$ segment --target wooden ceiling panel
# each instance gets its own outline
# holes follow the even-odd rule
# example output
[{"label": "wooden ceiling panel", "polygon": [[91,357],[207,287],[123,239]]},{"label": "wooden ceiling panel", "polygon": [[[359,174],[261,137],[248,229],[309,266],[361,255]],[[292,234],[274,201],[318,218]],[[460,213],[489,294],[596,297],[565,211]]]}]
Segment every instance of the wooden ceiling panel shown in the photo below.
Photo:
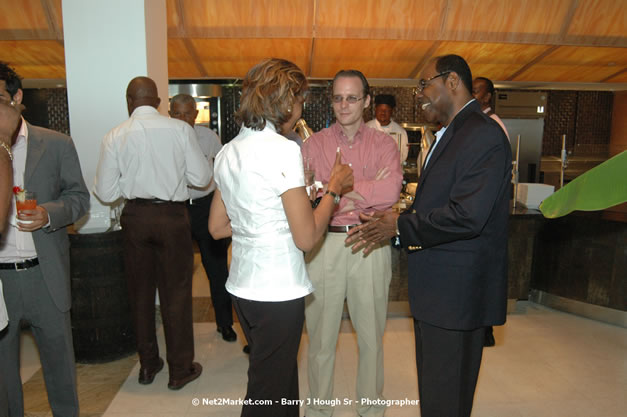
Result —
[{"label": "wooden ceiling panel", "polygon": [[605,80],[605,82],[616,83],[627,83],[627,68],[624,68],[623,71]]},{"label": "wooden ceiling panel", "polygon": [[[341,68],[358,68],[372,79],[416,79],[429,57],[455,52],[467,59],[474,74],[486,76],[496,81],[576,82],[625,83],[627,63],[623,59],[627,54],[627,0],[288,0],[165,0],[168,31],[168,67],[170,77],[178,79],[229,78],[242,77],[252,65],[269,56],[282,56],[295,62],[312,78],[330,78]],[[20,72],[34,78],[64,78],[62,0],[0,0],[0,58],[13,63]]]},{"label": "wooden ceiling panel", "polygon": [[169,78],[179,79],[184,78],[201,78],[204,76],[199,69],[194,58],[190,54],[184,39],[168,39],[168,74]]},{"label": "wooden ceiling panel", "polygon": [[50,4],[48,8],[50,11],[51,16],[54,20],[54,23],[59,32],[59,39],[63,39],[63,29],[62,6],[62,0],[47,0]]},{"label": "wooden ceiling panel", "polygon": [[567,46],[561,46],[515,78],[514,81],[536,81],[559,82],[570,82],[574,80],[581,82],[598,82],[610,76],[627,67],[627,55],[623,48],[582,47]]},{"label": "wooden ceiling panel", "polygon": [[273,57],[286,59],[295,63],[305,72],[309,66],[309,61],[311,40],[307,39],[192,39],[192,44],[207,73],[214,78],[243,78],[250,68],[258,63],[263,59]]},{"label": "wooden ceiling panel", "polygon": [[168,33],[172,36],[176,35],[178,37],[183,36],[183,34],[177,32],[182,22],[179,15],[179,6],[180,0],[166,0],[167,19],[167,23]]},{"label": "wooden ceiling panel", "polygon": [[315,43],[311,76],[317,78],[332,78],[339,69],[357,69],[363,72],[367,78],[407,78],[433,44],[431,41],[412,41],[366,40],[344,39],[318,39]]},{"label": "wooden ceiling panel", "polygon": [[552,41],[560,34],[564,21],[568,15],[572,0],[484,0],[480,1],[472,0],[449,0],[449,11],[446,21],[445,30],[447,39],[463,41],[481,41],[527,43],[539,43]]},{"label": "wooden ceiling panel", "polygon": [[182,3],[183,19],[186,35],[191,38],[304,38],[313,36],[312,29],[314,2],[310,0],[277,1],[271,0],[234,0],[224,1],[188,0],[178,0]]},{"label": "wooden ceiling panel", "polygon": [[438,2],[430,0],[387,0],[383,2],[379,0],[318,0],[316,14],[316,38],[401,39],[434,39],[440,31],[441,21],[446,8],[446,2]]},{"label": "wooden ceiling panel", "polygon": [[623,46],[625,46],[625,36],[627,33],[627,2],[624,0],[587,0],[583,1],[579,1],[571,23],[566,34],[579,37],[591,36],[604,37],[616,37],[622,39]]},{"label": "wooden ceiling panel", "polygon": [[518,44],[455,42],[442,42],[435,52],[433,56],[449,54],[456,54],[462,56],[470,66],[473,76],[482,76],[494,80],[506,80],[513,74],[529,62],[549,48],[547,45],[532,45]]},{"label": "wooden ceiling panel", "polygon": [[57,41],[45,41],[34,40],[30,41],[0,41],[0,60],[7,62],[24,78],[32,78],[36,79],[45,78],[65,78],[64,49]]},{"label": "wooden ceiling panel", "polygon": [[0,8],[0,39],[4,40],[23,39],[48,39],[53,38],[46,11],[42,6],[41,0],[2,0]]}]

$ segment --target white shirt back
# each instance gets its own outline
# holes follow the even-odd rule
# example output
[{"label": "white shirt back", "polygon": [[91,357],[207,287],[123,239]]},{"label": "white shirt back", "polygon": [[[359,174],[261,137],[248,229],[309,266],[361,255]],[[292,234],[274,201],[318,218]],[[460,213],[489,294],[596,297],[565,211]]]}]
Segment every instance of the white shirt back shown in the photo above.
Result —
[{"label": "white shirt back", "polygon": [[221,149],[222,145],[219,136],[212,130],[206,127],[195,125],[194,130],[196,134],[199,145],[208,162],[212,177],[208,185],[204,187],[196,187],[190,186],[189,188],[190,198],[195,199],[205,197],[215,190],[216,186],[213,180],[213,160]]},{"label": "white shirt back", "polygon": [[237,137],[225,145],[215,159],[214,178],[221,193],[232,226],[232,261],[226,289],[237,297],[259,301],[285,301],[302,297],[312,292],[313,287],[307,276],[303,253],[295,246],[280,195],[291,188],[304,187],[304,173],[301,153],[298,145],[278,134],[272,124],[268,123],[262,132],[243,127]]},{"label": "white shirt back", "polygon": [[189,198],[188,185],[203,187],[209,183],[211,176],[208,162],[202,152],[193,129],[185,122],[163,116],[151,106],[142,106],[135,109],[129,119],[107,133],[103,139],[95,181],[95,194],[105,202],[111,202],[121,197],[128,199],[139,198],[183,201]]}]

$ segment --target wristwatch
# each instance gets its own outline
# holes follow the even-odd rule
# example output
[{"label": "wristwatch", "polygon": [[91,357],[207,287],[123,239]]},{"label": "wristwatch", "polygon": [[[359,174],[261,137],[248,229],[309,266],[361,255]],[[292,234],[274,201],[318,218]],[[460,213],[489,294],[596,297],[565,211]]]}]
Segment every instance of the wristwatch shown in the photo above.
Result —
[{"label": "wristwatch", "polygon": [[330,194],[333,198],[334,204],[336,204],[336,205],[340,203],[341,196],[332,191],[328,190],[327,190],[325,194]]}]

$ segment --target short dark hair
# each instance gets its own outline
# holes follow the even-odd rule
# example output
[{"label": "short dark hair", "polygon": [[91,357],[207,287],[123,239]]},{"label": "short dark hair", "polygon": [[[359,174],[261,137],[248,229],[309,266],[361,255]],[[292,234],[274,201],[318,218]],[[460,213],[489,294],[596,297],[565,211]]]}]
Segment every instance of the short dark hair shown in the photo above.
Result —
[{"label": "short dark hair", "polygon": [[[435,58],[436,62],[435,68],[438,73],[449,72],[455,72],[460,78],[463,84],[467,89],[469,94],[472,94],[472,76],[471,71],[467,63],[461,56],[451,54]],[[443,77],[446,79],[448,75]]]},{"label": "short dark hair", "polygon": [[21,77],[16,73],[14,69],[10,67],[8,63],[0,61],[0,80],[5,81],[6,87],[7,92],[13,97],[17,93],[18,89],[22,89]]},{"label": "short dark hair", "polygon": [[476,77],[476,80],[481,80],[485,82],[486,84],[486,86],[487,92],[493,95],[494,95],[495,90],[493,82],[489,79],[484,77]]},{"label": "short dark hair", "polygon": [[300,68],[292,62],[283,59],[271,58],[262,61],[250,69],[243,80],[240,101],[240,106],[235,115],[236,122],[254,130],[264,130],[267,120],[276,126],[277,131],[281,134],[282,125],[291,119],[292,108],[296,100],[304,101],[308,86],[306,77]]},{"label": "short dark hair", "polygon": [[375,96],[375,106],[381,104],[385,104],[391,107],[391,108],[395,108],[396,107],[396,103],[395,96],[390,94],[380,94]]},{"label": "short dark hair", "polygon": [[360,79],[362,83],[363,95],[365,97],[369,95],[370,93],[369,83],[363,73],[358,70],[350,69],[348,70],[341,70],[334,76],[333,83],[340,77],[356,77]]}]

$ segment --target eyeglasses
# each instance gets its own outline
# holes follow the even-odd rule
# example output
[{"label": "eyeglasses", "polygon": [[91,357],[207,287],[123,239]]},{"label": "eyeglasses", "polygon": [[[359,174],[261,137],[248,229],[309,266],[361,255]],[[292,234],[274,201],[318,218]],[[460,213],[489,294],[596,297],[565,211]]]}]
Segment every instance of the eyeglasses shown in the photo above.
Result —
[{"label": "eyeglasses", "polygon": [[333,95],[331,98],[332,102],[338,104],[342,102],[343,100],[347,100],[345,101],[350,104],[354,104],[358,102],[359,101],[364,99],[364,97],[360,97],[352,96],[344,97],[340,95]]},{"label": "eyeglasses", "polygon": [[425,80],[426,79],[420,79],[418,83],[418,91],[421,92],[425,89],[429,82],[439,77],[441,77],[449,74],[452,71],[445,71]]}]

